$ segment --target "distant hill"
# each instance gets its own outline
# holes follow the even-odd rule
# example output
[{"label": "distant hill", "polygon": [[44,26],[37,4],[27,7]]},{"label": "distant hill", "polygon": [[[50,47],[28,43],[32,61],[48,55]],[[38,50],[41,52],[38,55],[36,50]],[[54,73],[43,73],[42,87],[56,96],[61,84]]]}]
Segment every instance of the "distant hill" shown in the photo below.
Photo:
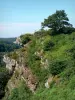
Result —
[{"label": "distant hill", "polygon": [[16,36],[15,38],[0,38],[0,41],[4,41],[13,42],[16,40]]},{"label": "distant hill", "polygon": [[0,52],[9,52],[14,50],[15,49],[19,48],[20,46],[16,44],[12,43],[17,40],[15,39],[17,38],[0,38]]}]

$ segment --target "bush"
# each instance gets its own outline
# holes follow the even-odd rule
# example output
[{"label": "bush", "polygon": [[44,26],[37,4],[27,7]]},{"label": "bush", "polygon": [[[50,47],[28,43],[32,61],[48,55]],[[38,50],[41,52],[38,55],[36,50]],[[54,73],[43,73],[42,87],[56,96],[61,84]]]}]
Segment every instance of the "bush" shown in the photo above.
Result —
[{"label": "bush", "polygon": [[52,61],[52,63],[50,63],[50,72],[52,75],[56,75],[62,72],[66,66],[66,62],[64,61],[59,61],[61,60],[57,61]]},{"label": "bush", "polygon": [[10,53],[9,52],[8,57],[11,57],[9,58],[13,59],[17,60],[19,56],[18,55],[15,51]]},{"label": "bush", "polygon": [[18,89],[16,88],[12,90],[11,94],[8,99],[9,100],[20,100],[18,96],[19,92],[18,94]]},{"label": "bush", "polygon": [[31,34],[24,34],[26,35],[22,35],[20,36],[22,44],[26,44],[27,43],[31,40],[32,36]]},{"label": "bush", "polygon": [[[61,78],[62,76],[63,80],[71,80],[69,79],[75,75],[75,67],[72,66],[74,65],[67,67],[60,75]],[[69,64],[70,64],[70,63],[69,62]]]},{"label": "bush", "polygon": [[54,45],[54,42],[50,40],[52,39],[49,37],[48,37],[44,40],[43,47],[44,51],[47,51],[52,49]]},{"label": "bush", "polygon": [[70,80],[68,85],[71,89],[75,89],[75,74]]},{"label": "bush", "polygon": [[46,30],[42,29],[40,30],[35,32],[34,35],[35,37],[40,38],[44,37],[45,36],[50,35],[51,31],[52,30]]},{"label": "bush", "polygon": [[25,82],[21,82],[18,88],[13,89],[7,100],[30,100],[30,95],[31,97],[32,93],[26,85]]}]

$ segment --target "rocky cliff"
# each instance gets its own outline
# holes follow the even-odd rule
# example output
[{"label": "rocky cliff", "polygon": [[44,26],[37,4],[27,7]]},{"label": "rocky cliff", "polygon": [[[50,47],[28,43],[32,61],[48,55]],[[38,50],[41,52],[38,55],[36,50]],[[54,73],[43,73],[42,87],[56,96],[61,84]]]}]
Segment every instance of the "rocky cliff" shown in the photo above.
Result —
[{"label": "rocky cliff", "polygon": [[16,87],[17,87],[19,83],[21,80],[25,81],[26,84],[33,93],[35,92],[37,84],[37,80],[35,76],[32,74],[31,69],[26,66],[23,64],[19,64],[16,60],[12,59],[7,56],[4,56],[3,60],[6,64],[6,67],[9,71],[9,73],[13,73],[12,77],[11,78],[8,82],[7,87],[8,90],[10,91]]}]

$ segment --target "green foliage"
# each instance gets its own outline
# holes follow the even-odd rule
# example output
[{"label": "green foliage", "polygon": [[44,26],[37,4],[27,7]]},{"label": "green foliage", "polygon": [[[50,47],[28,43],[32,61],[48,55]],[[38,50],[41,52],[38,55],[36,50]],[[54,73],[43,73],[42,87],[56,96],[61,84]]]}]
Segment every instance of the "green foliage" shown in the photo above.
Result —
[{"label": "green foliage", "polygon": [[[74,67],[75,65],[73,65],[71,64],[71,66],[68,67],[66,67],[66,69],[64,71],[60,73],[60,77],[62,77],[64,82],[65,80],[70,80],[70,78],[72,78],[74,74],[75,75],[75,67]],[[70,64],[70,63],[69,63]]]},{"label": "green foliage", "polygon": [[17,61],[19,56],[17,52],[16,54],[16,51],[12,52],[11,52],[6,55],[12,59],[15,59]]},{"label": "green foliage", "polygon": [[5,69],[7,68],[1,67],[0,68],[0,99],[4,96],[5,92],[5,87],[10,77],[8,72],[9,71]]},{"label": "green foliage", "polygon": [[28,60],[28,64],[27,62],[28,65],[31,69],[33,74],[35,74],[39,82],[40,85],[41,81],[43,84],[45,80],[46,80],[48,76],[48,69],[46,70],[41,68],[41,65],[40,60],[41,60],[39,56],[35,55],[36,50],[37,52],[38,47],[36,46],[36,42],[37,41],[33,40],[29,47],[27,53],[28,51],[28,58],[27,56]]},{"label": "green foliage", "polygon": [[52,75],[56,75],[62,72],[65,68],[67,66],[65,62],[67,61],[62,61],[58,60],[60,61],[54,61],[51,63],[50,64],[50,72]]},{"label": "green foliage", "polygon": [[75,28],[73,27],[64,27],[58,31],[61,33],[62,32],[65,34],[72,34],[70,33],[75,32]]},{"label": "green foliage", "polygon": [[43,89],[43,91],[41,91],[41,87],[39,91],[37,91],[37,93],[33,96],[32,97],[30,100],[74,100],[75,98],[75,90],[70,89],[68,85],[68,87],[64,84],[57,87],[54,87],[51,89],[52,88],[48,89]]},{"label": "green foliage", "polygon": [[19,49],[21,47],[19,45],[15,44],[12,42],[8,40],[6,41],[7,40],[3,41],[5,40],[0,40],[0,52],[10,52],[14,50],[15,49]]},{"label": "green foliage", "polygon": [[7,100],[30,100],[30,98],[32,94],[30,90],[29,89],[28,87],[27,89],[27,85],[26,87],[25,82],[21,82],[18,88],[13,89],[11,93],[11,96],[10,94]]},{"label": "green foliage", "polygon": [[37,38],[39,38],[49,35],[51,32],[51,30],[47,30],[41,29],[38,31],[34,32],[34,36]]},{"label": "green foliage", "polygon": [[18,89],[16,88],[12,90],[11,95],[12,96],[9,96],[8,100],[19,100],[18,95]]},{"label": "green foliage", "polygon": [[[57,11],[46,19],[45,18],[43,24],[42,22],[42,27],[46,27],[51,28],[54,32],[58,33],[56,32],[59,32],[65,33],[72,32],[72,28],[73,29],[71,24],[68,22],[69,20],[67,16],[67,15],[64,10],[57,10]],[[67,28],[66,29],[66,27],[67,27]]]},{"label": "green foliage", "polygon": [[4,52],[0,52],[0,67],[6,66],[5,65],[4,61],[3,63],[3,58]]},{"label": "green foliage", "polygon": [[22,44],[25,44],[29,42],[30,40],[31,42],[32,35],[30,34],[24,34],[26,35],[22,35],[20,36]]},{"label": "green foliage", "polygon": [[[67,69],[67,71],[74,66],[74,50],[75,52],[74,48],[75,46],[74,39],[75,41],[74,36],[75,33],[71,33],[73,34],[63,34],[55,36],[51,36],[47,35],[42,37],[43,38],[35,39],[34,38],[34,42],[33,40],[31,44],[30,44],[27,53],[28,51],[28,65],[32,70],[32,71],[38,78],[41,85],[41,82],[43,82],[43,80],[46,80],[49,74],[56,75],[61,73],[61,72],[65,72],[65,69]],[[43,50],[44,51],[42,55],[43,57],[43,59],[48,59],[49,63],[49,65],[48,63],[49,68],[48,70],[44,69],[46,70],[43,70],[40,62],[41,62],[41,58],[40,60],[41,55],[40,52],[42,48]],[[35,55],[35,52],[39,51],[37,52],[39,52],[39,56]],[[69,72],[65,73],[64,73],[65,77],[67,77],[66,75],[67,73],[70,74]],[[52,44],[49,44],[50,43]],[[43,66],[44,68],[44,65]]]},{"label": "green foliage", "polygon": [[[17,49],[21,47],[20,46],[13,43],[16,39],[17,38],[0,38],[0,99],[4,96],[5,92],[5,88],[8,81],[10,79],[11,75],[10,76],[8,71],[7,69],[6,71],[5,64],[3,61],[3,54],[4,56],[5,52],[9,52],[15,50],[13,49]],[[14,52],[14,54],[13,58],[15,58],[16,60],[17,56]]]},{"label": "green foliage", "polygon": [[[36,77],[38,81],[37,88],[35,92],[35,94],[32,94],[30,90],[27,87],[23,81],[23,83],[19,83],[21,84],[11,92],[7,100],[75,100],[75,32],[74,32],[70,34],[59,34],[54,36],[50,36],[48,32],[43,30],[41,31],[36,33],[35,32],[35,36],[33,36],[32,41],[29,43],[28,43],[27,47],[24,47],[19,50],[19,56],[23,57],[25,63],[24,64],[31,69],[32,72]],[[48,89],[45,88],[45,83],[51,74],[53,76],[58,76],[59,78],[59,80],[53,81],[52,82],[50,85],[50,88]],[[17,60],[18,57],[17,52],[12,52],[14,53],[10,53],[9,56]],[[19,75],[20,74],[16,72],[15,76],[18,77]],[[49,66],[46,68],[45,70],[45,66]],[[42,31],[44,32],[44,34],[43,35]],[[39,35],[40,33],[41,35],[41,36]]]},{"label": "green foliage", "polygon": [[68,86],[73,90],[75,90],[75,74],[70,80]]},{"label": "green foliage", "polygon": [[54,45],[53,40],[52,42],[50,37],[48,37],[44,40],[43,45],[43,50],[46,51],[51,50],[52,49]]}]

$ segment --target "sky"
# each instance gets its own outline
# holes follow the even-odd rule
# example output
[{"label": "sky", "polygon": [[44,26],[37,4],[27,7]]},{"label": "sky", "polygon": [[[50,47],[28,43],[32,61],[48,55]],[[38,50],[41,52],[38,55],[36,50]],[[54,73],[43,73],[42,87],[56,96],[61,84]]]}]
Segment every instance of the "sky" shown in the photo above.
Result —
[{"label": "sky", "polygon": [[32,33],[40,29],[41,29],[41,22],[45,21],[44,20],[44,18],[46,18],[50,15],[56,12],[56,10],[65,10],[65,12],[66,12],[71,24],[75,27],[75,0],[0,0],[0,37],[17,37],[21,35],[21,34],[28,33]]}]

